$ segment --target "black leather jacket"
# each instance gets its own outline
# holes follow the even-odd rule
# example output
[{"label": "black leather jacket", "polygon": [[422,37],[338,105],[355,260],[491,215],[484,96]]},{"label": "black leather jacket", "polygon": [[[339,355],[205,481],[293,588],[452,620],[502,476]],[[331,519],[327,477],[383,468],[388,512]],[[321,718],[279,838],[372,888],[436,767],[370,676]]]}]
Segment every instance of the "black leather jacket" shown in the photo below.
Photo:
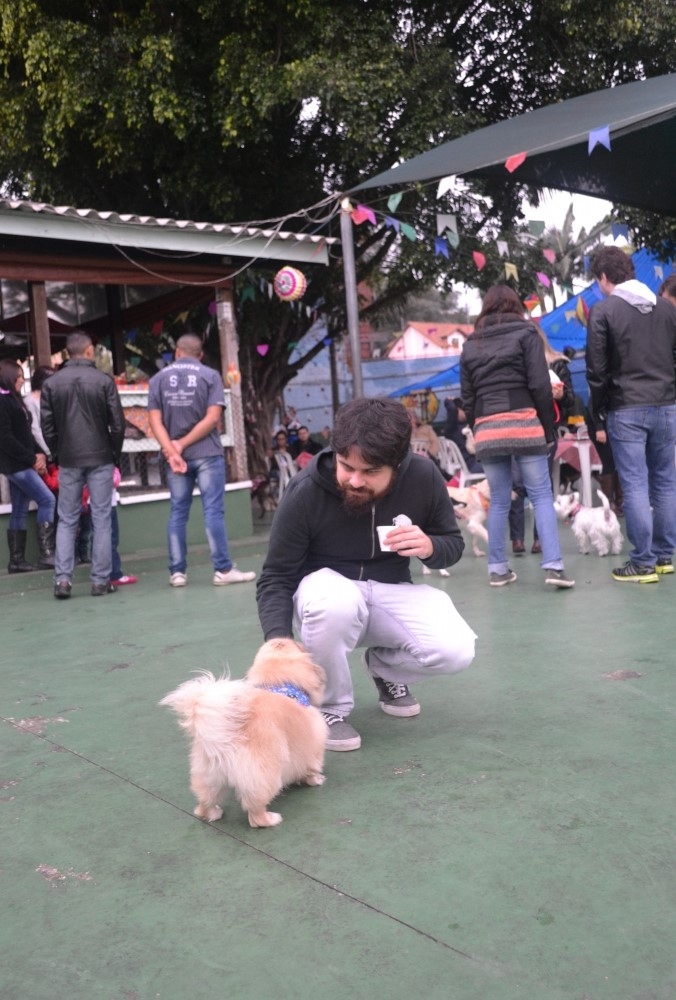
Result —
[{"label": "black leather jacket", "polygon": [[526,320],[516,320],[484,326],[469,337],[464,346],[461,358],[461,394],[468,421],[472,427],[478,417],[525,408],[535,407],[539,419],[544,429],[547,442],[553,442],[556,437],[551,382],[542,342],[533,323]]},{"label": "black leather jacket", "polygon": [[41,426],[46,443],[59,465],[66,467],[92,467],[119,462],[124,438],[124,415],[117,389],[112,378],[96,368],[94,362],[86,359],[73,359],[45,382],[41,395]]},{"label": "black leather jacket", "polygon": [[593,412],[598,419],[604,420],[608,411],[633,406],[649,406],[674,404],[676,396],[676,307],[665,299],[658,298],[653,308],[646,312],[642,312],[617,295],[611,295],[592,307],[589,317],[586,356],[587,377]]}]

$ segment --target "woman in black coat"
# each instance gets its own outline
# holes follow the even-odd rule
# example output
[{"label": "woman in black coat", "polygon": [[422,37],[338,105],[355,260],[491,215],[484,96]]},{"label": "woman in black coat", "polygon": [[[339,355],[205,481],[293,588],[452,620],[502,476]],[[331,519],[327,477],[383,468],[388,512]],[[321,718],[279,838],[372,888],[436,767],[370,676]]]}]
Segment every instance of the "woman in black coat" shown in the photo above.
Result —
[{"label": "woman in black coat", "polygon": [[38,568],[52,568],[54,564],[54,531],[55,499],[40,475],[46,471],[46,459],[32,435],[30,415],[23,403],[21,392],[24,380],[22,369],[14,360],[0,360],[0,472],[7,477],[10,489],[11,511],[7,538],[10,557],[8,573],[29,572],[36,568],[25,560],[27,514],[31,499],[37,504],[37,528],[39,551]]}]

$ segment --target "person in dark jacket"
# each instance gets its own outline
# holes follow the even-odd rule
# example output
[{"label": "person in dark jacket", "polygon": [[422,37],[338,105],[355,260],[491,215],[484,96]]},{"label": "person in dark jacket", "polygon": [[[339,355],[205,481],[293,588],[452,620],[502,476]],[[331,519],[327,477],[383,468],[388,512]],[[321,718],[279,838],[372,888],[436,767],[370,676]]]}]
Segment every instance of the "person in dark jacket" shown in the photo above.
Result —
[{"label": "person in dark jacket", "polygon": [[497,285],[487,291],[474,331],[465,343],[461,359],[461,390],[467,416],[474,433],[476,451],[490,485],[490,505],[487,523],[489,539],[488,569],[490,586],[498,587],[517,581],[506,557],[506,530],[512,495],[512,461],[514,457],[534,510],[542,551],[542,566],[545,571],[545,582],[557,588],[571,588],[575,582],[566,576],[561,555],[547,456],[556,439],[552,386],[543,345],[535,325],[525,318],[523,305],[514,291],[506,285]]},{"label": "person in dark jacket", "polygon": [[70,598],[75,556],[75,542],[81,510],[83,486],[89,489],[93,537],[91,559],[91,594],[96,597],[115,592],[116,587],[110,583],[112,567],[111,512],[114,468],[119,463],[124,437],[124,416],[118,392],[112,378],[94,365],[94,348],[91,338],[82,331],[74,331],[66,340],[69,361],[43,384],[41,399],[41,424],[45,440],[59,468],[58,522],[56,544],[54,597],[61,599]]},{"label": "person in dark jacket", "polygon": [[592,257],[591,270],[606,298],[592,307],[588,321],[586,364],[591,406],[599,426],[606,427],[623,492],[626,530],[632,546],[627,563],[611,573],[618,582],[658,583],[660,574],[673,573],[673,554],[676,543],[676,469],[674,458],[676,443],[676,309],[665,298],[657,297],[645,284],[636,280],[632,259],[617,247],[603,247]]},{"label": "person in dark jacket", "polygon": [[24,405],[21,394],[24,378],[22,368],[13,360],[0,360],[0,472],[7,477],[10,489],[11,510],[7,539],[10,557],[8,567],[8,573],[28,572],[37,568],[26,561],[25,554],[27,532],[26,525],[30,500],[37,503],[37,531],[39,551],[38,569],[54,567],[54,523],[55,503],[54,496],[43,480],[42,474],[46,472],[46,456],[32,435],[30,414]]},{"label": "person in dark jacket", "polygon": [[[437,467],[425,457],[410,453],[411,424],[404,406],[390,398],[358,398],[344,405],[336,414],[331,445],[290,480],[274,517],[265,563],[257,587],[258,612],[265,639],[293,636],[294,626],[299,639],[328,675],[323,712],[329,728],[328,750],[351,751],[361,746],[361,737],[347,720],[355,702],[348,657],[356,647],[367,647],[364,662],[377,688],[381,709],[388,715],[410,718],[421,711],[407,684],[431,676],[465,670],[474,658],[475,635],[443,591],[411,583],[410,558],[420,558],[429,568],[445,568],[460,560],[464,544],[443,479]],[[383,527],[386,548],[380,547],[377,526]]]}]

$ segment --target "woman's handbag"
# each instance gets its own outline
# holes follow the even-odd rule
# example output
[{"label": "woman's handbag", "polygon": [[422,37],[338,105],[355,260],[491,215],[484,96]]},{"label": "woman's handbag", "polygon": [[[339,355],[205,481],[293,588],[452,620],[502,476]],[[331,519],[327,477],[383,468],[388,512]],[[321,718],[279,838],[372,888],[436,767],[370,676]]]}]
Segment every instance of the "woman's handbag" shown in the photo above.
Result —
[{"label": "woman's handbag", "polygon": [[483,416],[476,419],[473,430],[477,460],[482,462],[487,459],[509,455],[547,454],[545,432],[534,408],[530,407]]}]

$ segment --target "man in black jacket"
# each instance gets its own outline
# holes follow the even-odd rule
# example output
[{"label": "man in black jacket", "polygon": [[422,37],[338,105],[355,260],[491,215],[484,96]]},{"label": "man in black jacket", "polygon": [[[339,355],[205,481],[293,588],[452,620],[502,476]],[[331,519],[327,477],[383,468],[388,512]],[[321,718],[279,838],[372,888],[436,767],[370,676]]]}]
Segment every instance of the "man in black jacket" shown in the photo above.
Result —
[{"label": "man in black jacket", "polygon": [[58,524],[56,538],[54,597],[61,599],[70,598],[75,556],[75,541],[82,503],[83,486],[89,489],[93,535],[91,574],[91,594],[96,597],[115,592],[116,588],[110,583],[112,568],[111,517],[114,469],[120,458],[124,437],[124,415],[117,389],[112,378],[95,367],[92,339],[82,331],[75,331],[68,336],[66,344],[69,359],[65,366],[44,383],[41,398],[41,424],[45,440],[59,467]]},{"label": "man in black jacket", "polygon": [[593,306],[589,315],[586,360],[592,412],[602,429],[605,425],[623,492],[627,534],[633,546],[627,563],[611,573],[618,582],[657,583],[661,574],[673,573],[673,554],[676,543],[676,310],[667,300],[657,297],[644,283],[635,280],[633,261],[617,247],[604,247],[592,259],[591,270],[607,298]]},{"label": "man in black jacket", "polygon": [[[406,410],[397,400],[359,398],[344,405],[336,414],[331,449],[322,452],[288,484],[273,521],[268,551],[257,589],[259,615],[265,639],[296,634],[316,661],[327,671],[327,684],[323,710],[329,729],[327,749],[342,751],[358,749],[362,739],[346,718],[355,705],[348,656],[356,647],[366,647],[365,664],[377,688],[381,709],[387,714],[405,718],[419,714],[421,708],[406,685],[426,677],[461,671],[473,662],[475,636],[444,591],[411,582],[409,559],[420,558],[430,569],[451,566],[460,559],[464,544],[441,473],[427,458],[410,453],[411,426]],[[379,544],[377,526],[384,527],[384,545]]]}]

